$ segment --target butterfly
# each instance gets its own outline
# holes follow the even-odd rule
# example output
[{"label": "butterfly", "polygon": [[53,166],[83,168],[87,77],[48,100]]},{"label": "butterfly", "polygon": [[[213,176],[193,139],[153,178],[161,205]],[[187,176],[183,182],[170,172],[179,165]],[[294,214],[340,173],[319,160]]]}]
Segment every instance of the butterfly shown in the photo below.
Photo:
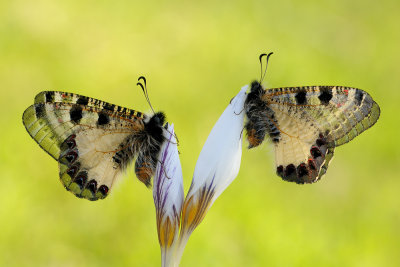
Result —
[{"label": "butterfly", "polygon": [[[267,136],[271,139],[275,150],[276,173],[284,180],[300,184],[316,182],[326,173],[329,163],[332,159],[336,147],[347,143],[366,130],[374,125],[380,116],[380,107],[367,92],[356,88],[340,86],[306,86],[265,89],[259,81],[254,81],[246,98],[244,108],[247,119],[245,126],[250,149],[260,145]],[[267,55],[267,60],[272,53],[260,55],[260,63],[263,57]],[[264,78],[262,74],[260,81]]]},{"label": "butterfly", "polygon": [[[44,91],[35,96],[34,104],[25,110],[22,118],[24,126],[30,135],[39,145],[43,149],[58,162],[60,179],[66,189],[78,197],[90,200],[96,200],[105,198],[115,181],[121,173],[136,157],[135,170],[137,178],[147,186],[151,186],[151,178],[154,174],[161,146],[165,140],[163,133],[164,129],[165,115],[162,111],[149,116],[140,112],[92,98],[72,93],[55,91]],[[142,88],[146,98],[152,108],[148,97],[145,77],[139,77],[139,84]],[[144,81],[145,86],[140,82]]]}]

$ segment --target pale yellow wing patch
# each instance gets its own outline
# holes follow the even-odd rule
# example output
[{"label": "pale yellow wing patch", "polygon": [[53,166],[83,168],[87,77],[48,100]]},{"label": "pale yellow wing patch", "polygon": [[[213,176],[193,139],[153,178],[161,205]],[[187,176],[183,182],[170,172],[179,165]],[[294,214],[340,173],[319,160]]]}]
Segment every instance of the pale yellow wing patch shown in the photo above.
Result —
[{"label": "pale yellow wing patch", "polygon": [[[121,173],[122,169],[121,165],[113,159],[114,154],[124,148],[120,146],[132,132],[128,131],[112,131],[104,129],[99,129],[94,128],[78,132],[72,135],[68,140],[72,145],[61,145],[62,152],[59,161],[59,170],[61,179],[65,187],[79,197],[83,197],[92,200],[105,197],[117,178]],[[95,182],[96,187],[92,186]],[[81,177],[78,173],[82,173]]]},{"label": "pale yellow wing patch", "polygon": [[319,180],[326,170],[330,161],[333,156],[333,148],[328,149],[326,141],[319,133],[318,129],[313,123],[296,119],[283,112],[277,112],[275,115],[277,119],[281,123],[278,128],[281,133],[280,142],[274,143],[275,157],[277,174],[286,180],[293,181],[299,183],[311,183]]}]

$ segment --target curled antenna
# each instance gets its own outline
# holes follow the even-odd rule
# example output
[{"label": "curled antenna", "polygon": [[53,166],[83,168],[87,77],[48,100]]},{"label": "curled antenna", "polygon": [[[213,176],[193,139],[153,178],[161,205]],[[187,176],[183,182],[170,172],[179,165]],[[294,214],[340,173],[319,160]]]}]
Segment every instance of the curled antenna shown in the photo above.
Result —
[{"label": "curled antenna", "polygon": [[[140,76],[138,79],[138,81],[137,85],[140,86],[149,105],[153,112],[154,114],[155,112],[154,110],[149,99],[147,88],[146,78],[144,76]],[[141,81],[141,80],[143,80],[143,85]]]},{"label": "curled antenna", "polygon": [[[260,84],[261,84],[265,77],[268,65],[269,57],[274,53],[272,52],[271,52],[267,54],[264,53],[259,56],[260,65],[261,69],[260,74]],[[265,55],[266,57],[266,64],[264,72],[263,73],[263,68],[262,59]]]}]

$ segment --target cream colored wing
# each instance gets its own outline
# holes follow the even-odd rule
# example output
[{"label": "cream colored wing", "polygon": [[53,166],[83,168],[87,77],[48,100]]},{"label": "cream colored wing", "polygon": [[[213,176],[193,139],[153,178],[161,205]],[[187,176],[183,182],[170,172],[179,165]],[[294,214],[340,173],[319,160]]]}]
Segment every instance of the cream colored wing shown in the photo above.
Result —
[{"label": "cream colored wing", "polygon": [[60,179],[66,188],[78,197],[82,197],[91,200],[96,200],[107,196],[115,181],[123,170],[123,166],[113,158],[117,152],[125,149],[129,149],[129,136],[132,136],[132,132],[124,130],[118,131],[113,131],[93,128],[79,131],[71,135],[65,140],[61,146],[61,153],[59,159],[59,171]]},{"label": "cream colored wing", "polygon": [[280,141],[274,143],[276,167],[278,175],[285,180],[301,184],[306,183],[312,183],[317,181],[326,172],[329,163],[333,156],[334,151],[334,147],[328,148],[326,140],[319,132],[317,128],[310,123],[294,119],[283,112],[276,112],[275,116],[280,123],[279,128],[281,135]]},{"label": "cream colored wing", "polygon": [[283,179],[303,183],[315,182],[325,173],[329,163],[333,156],[334,148],[348,142],[373,125],[378,120],[380,113],[379,107],[369,94],[359,89],[339,86],[309,86],[307,87],[291,87],[271,89],[266,90],[263,99],[274,112],[278,123],[277,127],[280,132],[280,141],[275,143],[277,172]]},{"label": "cream colored wing", "polygon": [[[74,97],[75,101],[53,102],[39,102],[29,107],[23,114],[23,122],[29,134],[40,146],[54,158],[59,161],[60,178],[65,187],[77,196],[93,200],[105,197],[123,168],[127,165],[113,158],[118,151],[126,150],[132,154],[130,150],[135,134],[141,131],[144,127],[142,114],[126,109],[127,113],[117,112],[125,108],[114,106],[115,110],[100,108],[105,102],[95,105],[74,104],[79,97]],[[89,102],[95,103],[93,99],[89,98]],[[61,94],[61,92],[51,92],[55,94]]]}]

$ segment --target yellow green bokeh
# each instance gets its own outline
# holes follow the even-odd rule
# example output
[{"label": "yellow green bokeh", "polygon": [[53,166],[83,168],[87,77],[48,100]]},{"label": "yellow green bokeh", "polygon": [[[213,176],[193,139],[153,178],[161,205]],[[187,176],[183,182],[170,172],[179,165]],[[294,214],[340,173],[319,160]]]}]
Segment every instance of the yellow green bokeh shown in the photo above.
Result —
[{"label": "yellow green bokeh", "polygon": [[0,266],[160,266],[160,257],[152,192],[137,180],[131,167],[106,199],[93,202],[78,198],[66,190],[59,180],[57,163],[30,138],[22,123],[22,112],[33,103],[35,94],[43,90],[64,90],[97,98],[144,112],[151,111],[136,83],[140,75],[146,76],[150,98],[155,109],[165,111],[169,122],[173,122],[180,141],[179,147],[186,192],[189,186],[197,158],[210,130],[232,97],[246,84],[259,77],[258,54],[272,51],[265,84],[270,87],[310,85],[340,85],[360,88],[368,92],[381,107],[381,116],[377,124],[346,145],[338,147],[326,175],[317,184],[301,186],[285,182],[275,175],[273,149],[267,143],[260,148],[244,151],[239,176],[217,201],[190,239],[182,259],[183,266],[400,266],[400,139],[399,113],[400,89],[399,16],[400,4],[399,0],[365,1],[358,0],[206,1],[95,1],[5,0],[0,3],[0,141]]}]

